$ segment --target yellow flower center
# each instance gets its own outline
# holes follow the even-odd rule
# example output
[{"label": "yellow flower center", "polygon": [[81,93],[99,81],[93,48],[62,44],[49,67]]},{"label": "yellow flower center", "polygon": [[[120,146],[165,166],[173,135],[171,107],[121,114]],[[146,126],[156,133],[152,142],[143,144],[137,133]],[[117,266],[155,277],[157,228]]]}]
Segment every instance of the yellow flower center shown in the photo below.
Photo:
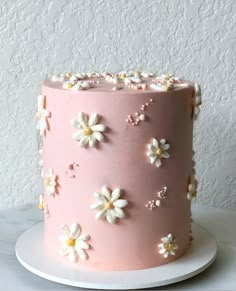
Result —
[{"label": "yellow flower center", "polygon": [[170,242],[166,244],[166,249],[169,253],[170,252],[174,250],[174,244],[171,242]]},{"label": "yellow flower center", "polygon": [[169,74],[166,74],[164,78],[165,80],[169,80],[172,76],[172,75],[168,73]]},{"label": "yellow flower center", "polygon": [[42,116],[42,115],[41,111],[37,112],[36,115],[37,119],[39,119],[40,120]]},{"label": "yellow flower center", "polygon": [[195,198],[196,198],[197,194],[197,192],[195,191],[193,192],[192,193],[192,197]]},{"label": "yellow flower center", "polygon": [[120,79],[124,80],[126,78],[126,74],[124,73],[123,72],[120,76]]},{"label": "yellow flower center", "polygon": [[51,178],[49,177],[48,177],[44,179],[44,182],[45,186],[50,186],[51,182]]},{"label": "yellow flower center", "polygon": [[72,83],[68,83],[67,85],[69,90],[70,89],[74,86],[73,85]]},{"label": "yellow flower center", "polygon": [[160,148],[159,147],[156,151],[156,155],[160,156],[158,157],[162,156],[163,152],[164,151]]},{"label": "yellow flower center", "polygon": [[44,208],[43,203],[39,203],[38,208],[41,210],[45,209]]},{"label": "yellow flower center", "polygon": [[110,209],[114,209],[114,206],[112,202],[110,201],[105,204],[105,209],[110,210]]},{"label": "yellow flower center", "polygon": [[89,127],[85,127],[83,131],[84,135],[86,136],[90,136],[92,133],[93,132],[91,128]]},{"label": "yellow flower center", "polygon": [[75,245],[75,239],[71,238],[68,238],[66,241],[67,246],[70,247],[74,247]]}]

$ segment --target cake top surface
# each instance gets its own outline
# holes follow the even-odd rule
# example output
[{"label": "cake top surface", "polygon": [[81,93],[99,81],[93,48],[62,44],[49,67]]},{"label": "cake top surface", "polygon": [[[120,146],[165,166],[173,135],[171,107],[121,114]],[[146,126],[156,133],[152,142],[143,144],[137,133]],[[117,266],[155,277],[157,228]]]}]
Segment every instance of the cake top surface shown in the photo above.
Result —
[{"label": "cake top surface", "polygon": [[107,73],[109,72],[101,73],[96,72],[82,73],[68,73],[62,74],[52,75],[51,79],[45,81],[44,85],[52,88],[66,90],[76,91],[85,90],[99,92],[124,91],[128,92],[159,91],[161,92],[164,91],[180,90],[181,88],[185,88],[189,86],[193,83],[174,76],[175,75],[169,74],[164,74],[158,75],[151,73],[142,72],[137,70],[131,71],[123,71],[116,73]]}]

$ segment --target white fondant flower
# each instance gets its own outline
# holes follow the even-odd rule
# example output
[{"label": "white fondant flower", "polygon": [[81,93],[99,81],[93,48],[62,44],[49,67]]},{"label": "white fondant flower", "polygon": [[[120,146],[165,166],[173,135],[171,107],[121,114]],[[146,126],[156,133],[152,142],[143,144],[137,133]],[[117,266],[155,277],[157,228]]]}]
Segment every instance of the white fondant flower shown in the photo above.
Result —
[{"label": "white fondant flower", "polygon": [[166,143],[166,141],[165,139],[161,139],[160,141],[154,138],[153,138],[151,144],[148,144],[148,149],[147,156],[149,157],[151,164],[155,164],[158,169],[162,164],[161,159],[166,158],[164,159],[169,158],[169,154],[167,151],[170,147],[170,145]]},{"label": "white fondant flower", "polygon": [[46,96],[40,95],[38,97],[38,111],[36,115],[38,120],[37,128],[40,132],[40,135],[43,136],[48,128],[49,128],[47,118],[50,117],[50,112],[46,110],[45,97]]},{"label": "white fondant flower", "polygon": [[89,209],[94,209],[98,210],[98,214],[97,212],[96,217],[97,220],[101,219],[105,216],[109,223],[116,223],[116,219],[119,218],[125,218],[125,214],[123,208],[128,205],[128,204],[127,200],[123,199],[119,199],[121,194],[121,189],[117,188],[113,191],[111,191],[108,187],[104,186],[103,185],[101,193],[95,192],[95,197],[97,198],[98,202],[91,205]]},{"label": "white fondant flower", "polygon": [[76,223],[72,223],[70,230],[67,225],[63,224],[61,228],[65,234],[58,237],[62,244],[61,253],[63,256],[69,255],[69,257],[72,262],[76,262],[79,258],[83,260],[89,259],[88,258],[88,254],[87,256],[86,250],[90,248],[90,246],[88,242],[87,242],[90,238],[90,236],[86,234],[84,235],[80,235],[81,233],[81,229],[80,225]]},{"label": "white fondant flower", "polygon": [[198,107],[202,104],[201,95],[201,91],[200,84],[199,86],[196,82],[195,85],[195,92],[193,102],[194,103],[193,108],[193,116],[195,120],[196,120],[200,112],[200,108]]},{"label": "white fondant flower", "polygon": [[197,196],[197,191],[198,181],[196,180],[194,175],[190,178],[190,182],[188,186],[187,199],[190,200],[195,200]]},{"label": "white fondant flower", "polygon": [[39,201],[38,208],[44,212],[46,218],[50,218],[51,217],[49,211],[48,206],[45,202],[44,197],[44,195],[40,195],[39,197]]},{"label": "white fondant flower", "polygon": [[92,87],[92,86],[89,82],[85,81],[78,81],[71,89],[75,91],[82,90],[86,90]]},{"label": "white fondant flower", "polygon": [[84,147],[88,145],[88,143],[90,147],[94,147],[96,145],[96,141],[102,142],[104,141],[104,137],[102,133],[100,132],[104,132],[106,128],[105,126],[101,124],[97,124],[97,123],[99,119],[99,115],[95,113],[90,116],[89,120],[87,115],[83,112],[79,112],[77,118],[72,120],[71,121],[71,125],[79,130],[77,132],[73,134],[73,139],[78,140],[79,140],[79,143],[80,147]]},{"label": "white fondant flower", "polygon": [[172,234],[168,234],[168,236],[161,239],[162,243],[158,245],[160,249],[159,253],[162,254],[163,254],[164,258],[166,258],[170,255],[174,255],[173,256],[176,254],[175,251],[176,250],[178,249],[178,246],[175,239],[174,238]]},{"label": "white fondant flower", "polygon": [[55,192],[56,192],[57,182],[57,177],[54,173],[53,169],[51,167],[48,171],[48,172],[44,180],[45,188],[46,186],[46,191],[49,196],[54,196]]},{"label": "white fondant flower", "polygon": [[39,165],[42,167],[41,172],[41,177],[44,177],[43,168],[43,158],[42,157],[43,153],[43,149],[41,149],[40,148],[39,153],[41,157],[39,161]]}]

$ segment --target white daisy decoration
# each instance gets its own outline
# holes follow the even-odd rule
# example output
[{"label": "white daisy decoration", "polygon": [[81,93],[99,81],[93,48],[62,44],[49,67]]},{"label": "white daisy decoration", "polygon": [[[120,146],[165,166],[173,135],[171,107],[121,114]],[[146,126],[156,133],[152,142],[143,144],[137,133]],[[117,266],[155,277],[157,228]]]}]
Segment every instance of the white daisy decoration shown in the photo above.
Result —
[{"label": "white daisy decoration", "polygon": [[162,159],[164,158],[166,159],[170,157],[169,153],[167,151],[169,150],[170,146],[170,145],[166,143],[166,139],[162,139],[159,141],[158,139],[154,138],[153,138],[151,144],[148,144],[148,148],[147,155],[149,157],[151,164],[155,164],[158,169],[162,164]]},{"label": "white daisy decoration", "polygon": [[47,129],[48,131],[49,127],[48,123],[47,118],[50,117],[50,113],[47,109],[46,111],[46,97],[42,95],[39,95],[38,98],[38,111],[36,115],[37,119],[38,119],[37,130],[39,130],[41,136],[45,135]]},{"label": "white daisy decoration", "polygon": [[86,234],[80,236],[81,232],[81,228],[79,224],[77,223],[72,223],[70,230],[67,225],[63,224],[61,228],[65,235],[61,235],[59,238],[62,244],[61,253],[64,256],[69,255],[69,257],[72,262],[76,262],[79,258],[83,260],[84,260],[88,259],[88,255],[86,251],[91,247],[87,241],[90,239],[90,236]]},{"label": "white daisy decoration", "polygon": [[195,84],[195,93],[193,99],[193,118],[196,120],[200,112],[200,108],[199,108],[202,103],[201,96],[201,89],[200,84],[199,86],[196,82]]},{"label": "white daisy decoration", "polygon": [[44,197],[44,195],[40,195],[39,197],[39,201],[38,208],[44,212],[46,218],[50,218],[51,217],[49,211],[48,206],[45,202]]},{"label": "white daisy decoration", "polygon": [[198,181],[196,180],[194,175],[190,178],[190,182],[188,186],[187,199],[190,200],[196,200],[197,195],[197,191]]},{"label": "white daisy decoration", "polygon": [[48,172],[45,178],[44,179],[44,184],[46,188],[46,191],[49,196],[54,196],[56,192],[56,188],[58,185],[57,181],[57,177],[54,173],[53,169],[51,167],[48,171]]},{"label": "white daisy decoration", "polygon": [[121,195],[121,189],[117,188],[113,191],[110,190],[107,186],[103,186],[102,189],[101,193],[97,192],[94,194],[97,200],[97,202],[91,205],[89,209],[95,209],[99,211],[96,215],[96,219],[99,220],[105,217],[106,217],[107,221],[112,224],[116,223],[117,218],[125,218],[125,214],[123,208],[128,205],[128,201],[124,199],[119,199]]},{"label": "white daisy decoration", "polygon": [[99,115],[95,113],[93,114],[89,117],[83,112],[79,112],[77,118],[72,120],[71,121],[71,125],[77,129],[79,130],[77,132],[73,134],[73,139],[78,140],[79,142],[80,147],[85,147],[88,145],[91,147],[95,147],[97,141],[102,142],[104,141],[104,137],[102,133],[103,132],[104,132],[106,128],[105,126],[101,124],[97,124],[99,119]]},{"label": "white daisy decoration", "polygon": [[169,255],[171,255],[175,256],[176,254],[175,252],[178,248],[178,246],[175,239],[172,234],[168,234],[167,237],[164,237],[161,239],[162,243],[157,246],[160,248],[159,254],[163,254],[164,258],[168,258]]}]

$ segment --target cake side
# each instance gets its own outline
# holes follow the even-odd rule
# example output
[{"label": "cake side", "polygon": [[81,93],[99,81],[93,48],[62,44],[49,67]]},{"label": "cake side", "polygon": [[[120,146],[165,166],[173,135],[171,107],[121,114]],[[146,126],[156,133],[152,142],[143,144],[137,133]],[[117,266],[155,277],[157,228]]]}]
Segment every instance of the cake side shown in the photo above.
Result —
[{"label": "cake side", "polygon": [[[110,92],[95,90],[78,91],[66,90],[50,86],[46,84],[43,88],[44,104],[50,114],[46,121],[48,126],[43,143],[43,161],[45,185],[44,205],[47,210],[45,216],[45,245],[50,252],[56,254],[61,247],[58,239],[63,232],[68,232],[67,228],[59,228],[64,224],[78,232],[78,223],[81,228],[81,235],[89,234],[90,238],[86,237],[77,253],[88,260],[76,260],[79,266],[97,269],[112,270],[129,270],[149,268],[170,262],[178,258],[187,250],[190,240],[190,201],[187,195],[193,171],[192,155],[193,97],[196,91],[191,82],[175,90],[164,91],[150,90],[135,91],[125,90],[117,90]],[[95,121],[104,126],[97,136],[100,140],[92,141],[88,139],[86,145],[81,144],[81,140],[91,132],[78,131],[78,120],[81,120],[81,112],[90,117],[94,112],[100,116],[92,116]],[[115,203],[100,203],[107,185],[114,192],[113,197],[123,202]],[[70,257],[74,258],[74,241],[66,239],[67,249],[72,250]],[[96,221],[95,216],[103,210],[103,217]],[[46,179],[55,175],[54,184]],[[115,221],[111,214],[116,210]],[[53,172],[50,176],[50,168]]]}]

